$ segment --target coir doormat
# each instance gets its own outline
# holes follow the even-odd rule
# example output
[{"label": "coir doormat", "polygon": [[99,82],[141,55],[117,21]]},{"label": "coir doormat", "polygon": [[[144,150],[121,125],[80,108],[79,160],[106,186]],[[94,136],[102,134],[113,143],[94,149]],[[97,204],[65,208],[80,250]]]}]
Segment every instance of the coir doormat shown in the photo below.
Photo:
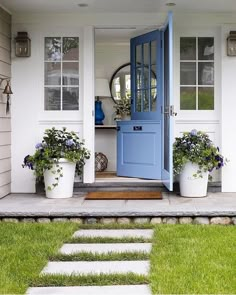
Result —
[{"label": "coir doormat", "polygon": [[87,196],[84,198],[87,200],[118,200],[120,199],[131,200],[154,199],[162,199],[162,195],[161,192],[149,191],[116,191],[112,192],[108,191],[101,191],[97,192],[88,192]]}]

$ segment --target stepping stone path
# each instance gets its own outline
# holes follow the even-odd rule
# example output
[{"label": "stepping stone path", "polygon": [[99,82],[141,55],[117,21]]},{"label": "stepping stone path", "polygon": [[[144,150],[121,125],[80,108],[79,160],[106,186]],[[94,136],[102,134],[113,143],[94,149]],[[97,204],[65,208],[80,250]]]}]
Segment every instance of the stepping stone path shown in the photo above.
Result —
[{"label": "stepping stone path", "polygon": [[[149,261],[136,260],[138,261],[65,261],[49,262],[43,270],[41,274],[58,274],[69,275],[73,274],[82,275],[95,274],[93,275],[117,273],[124,274],[131,272],[140,275],[148,275],[149,269]],[[152,295],[148,285],[116,285],[112,286],[89,286],[67,287],[37,287],[29,288],[26,295],[58,295],[62,294],[71,295],[105,295]],[[77,244],[64,244],[60,250],[60,253],[67,255],[85,252],[96,254],[120,253],[125,252],[132,252],[136,253],[141,252],[149,253],[151,250],[151,243],[103,243],[105,244],[87,243],[85,244],[79,243]],[[151,238],[153,234],[153,230],[137,229],[130,229],[125,230],[114,229],[116,230],[109,229],[107,230],[80,230],[75,232],[73,237],[88,237],[117,238]]]}]

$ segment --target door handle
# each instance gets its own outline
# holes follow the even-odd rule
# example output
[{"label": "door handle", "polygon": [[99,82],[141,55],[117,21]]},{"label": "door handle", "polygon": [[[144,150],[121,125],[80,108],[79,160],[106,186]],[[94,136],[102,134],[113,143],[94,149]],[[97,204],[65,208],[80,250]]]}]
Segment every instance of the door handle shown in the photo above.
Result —
[{"label": "door handle", "polygon": [[174,112],[174,105],[169,105],[171,106],[165,107],[165,111],[163,111],[163,115],[164,114],[171,116],[177,116],[177,112]]}]

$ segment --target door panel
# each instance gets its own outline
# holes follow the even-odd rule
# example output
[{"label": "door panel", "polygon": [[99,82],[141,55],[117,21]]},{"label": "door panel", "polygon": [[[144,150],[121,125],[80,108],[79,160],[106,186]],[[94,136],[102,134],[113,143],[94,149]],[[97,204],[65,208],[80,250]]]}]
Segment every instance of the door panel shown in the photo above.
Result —
[{"label": "door panel", "polygon": [[147,121],[139,121],[132,120],[130,121],[118,121],[117,123],[118,129],[117,133],[118,137],[117,144],[118,157],[117,166],[117,175],[120,176],[137,177],[149,179],[160,179],[161,175],[161,146],[160,142],[161,136],[161,122]]},{"label": "door panel", "polygon": [[163,30],[157,30],[131,39],[131,121],[117,121],[117,174],[120,176],[137,177],[149,179],[162,179],[164,183],[169,190],[173,189],[172,149],[173,137],[173,54],[173,42],[172,15],[170,12],[167,24]]}]

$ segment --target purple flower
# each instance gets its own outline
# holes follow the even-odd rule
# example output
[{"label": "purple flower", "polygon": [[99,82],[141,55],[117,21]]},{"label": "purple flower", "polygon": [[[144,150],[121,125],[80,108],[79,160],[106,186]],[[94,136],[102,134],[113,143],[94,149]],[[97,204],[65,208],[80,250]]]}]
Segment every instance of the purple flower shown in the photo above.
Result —
[{"label": "purple flower", "polygon": [[197,131],[198,130],[194,129],[192,130],[191,130],[190,134],[193,136],[197,136]]},{"label": "purple flower", "polygon": [[70,140],[66,140],[66,145],[70,147],[70,146],[74,145],[74,143],[73,139],[68,139]]},{"label": "purple flower", "polygon": [[37,149],[42,149],[43,147],[42,143],[37,143],[35,147]]}]

